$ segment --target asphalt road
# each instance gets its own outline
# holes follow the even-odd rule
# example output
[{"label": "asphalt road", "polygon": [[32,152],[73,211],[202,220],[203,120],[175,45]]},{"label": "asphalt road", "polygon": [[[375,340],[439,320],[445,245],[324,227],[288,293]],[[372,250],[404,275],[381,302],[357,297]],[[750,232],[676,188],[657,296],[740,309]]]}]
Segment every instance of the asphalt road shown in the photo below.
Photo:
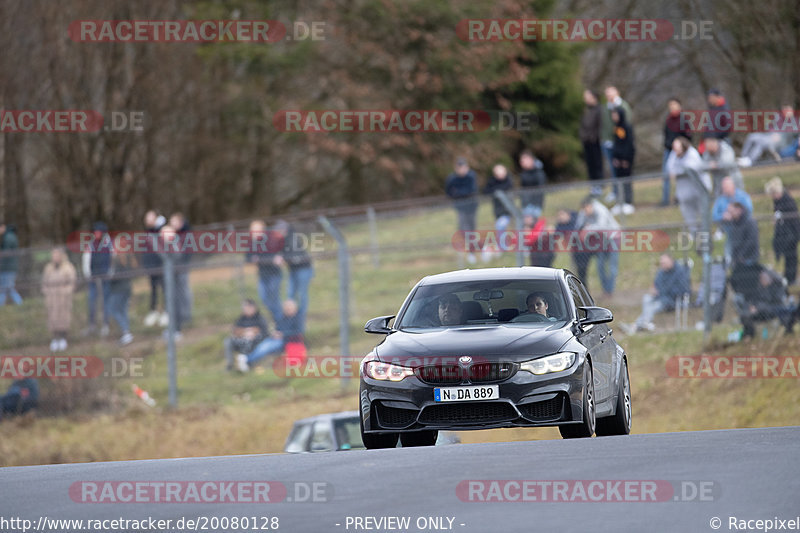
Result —
[{"label": "asphalt road", "polygon": [[[295,455],[262,455],[0,468],[0,531],[21,531],[22,522],[8,522],[14,517],[33,521],[29,527],[55,531],[74,531],[66,526],[44,528],[49,519],[171,519],[172,523],[158,531],[178,531],[177,519],[198,519],[197,530],[243,531],[243,520],[235,528],[230,519],[249,516],[248,531],[274,530],[276,516],[279,532],[405,531],[524,532],[612,531],[616,532],[673,531],[678,532],[713,531],[712,518],[720,518],[719,531],[732,531],[729,520],[796,519],[800,511],[800,427],[653,434],[580,440],[501,443]],[[153,503],[156,486],[165,499],[167,487],[146,482],[183,481],[170,497],[181,503]],[[141,531],[138,524],[106,523],[92,531]],[[240,482],[227,492],[221,483],[206,484],[206,495],[191,492],[207,482]],[[368,517],[408,517],[408,524],[372,521]],[[94,497],[106,502],[137,497],[141,503],[88,503]],[[239,501],[255,497],[260,503],[218,503],[219,498]],[[759,524],[753,521],[737,530],[755,531]],[[527,480],[525,485],[490,480]],[[250,482],[278,481],[267,488]],[[526,501],[495,501],[500,498]]]}]

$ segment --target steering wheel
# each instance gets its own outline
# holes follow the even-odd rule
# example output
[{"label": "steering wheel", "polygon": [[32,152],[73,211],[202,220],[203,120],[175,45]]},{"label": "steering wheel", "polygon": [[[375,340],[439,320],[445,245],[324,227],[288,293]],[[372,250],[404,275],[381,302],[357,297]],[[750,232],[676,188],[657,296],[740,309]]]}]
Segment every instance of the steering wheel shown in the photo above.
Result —
[{"label": "steering wheel", "polygon": [[511,320],[511,322],[542,322],[549,321],[549,318],[543,315],[536,313],[524,313],[526,314],[521,314]]}]

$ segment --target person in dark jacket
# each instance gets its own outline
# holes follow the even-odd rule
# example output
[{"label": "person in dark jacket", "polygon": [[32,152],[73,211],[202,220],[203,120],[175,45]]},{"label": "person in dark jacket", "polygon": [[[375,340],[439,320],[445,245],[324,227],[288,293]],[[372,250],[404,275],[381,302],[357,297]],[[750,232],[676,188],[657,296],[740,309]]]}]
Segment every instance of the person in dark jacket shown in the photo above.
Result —
[{"label": "person in dark jacket", "polygon": [[251,366],[267,356],[280,352],[290,344],[300,345],[304,346],[305,340],[299,319],[297,302],[291,300],[285,300],[282,304],[282,316],[280,321],[281,325],[277,332],[264,338],[249,354],[239,354],[236,359],[237,369],[242,372],[247,372]]},{"label": "person in dark jacket", "polygon": [[[495,218],[495,224],[496,238],[497,242],[505,242],[502,238],[502,233],[506,231],[511,219],[511,214],[501,200],[494,196],[495,191],[503,191],[507,192],[513,190],[513,177],[509,175],[507,168],[503,164],[498,164],[493,167],[492,172],[482,190],[483,194],[491,196],[493,204],[493,210]],[[496,251],[484,249],[483,254],[484,262],[490,259],[493,252],[500,254],[500,251]]]},{"label": "person in dark jacket", "polygon": [[0,223],[0,306],[4,306],[7,294],[15,305],[21,305],[23,300],[19,293],[15,290],[15,282],[18,270],[18,240],[14,226],[9,224]]},{"label": "person in dark jacket", "polygon": [[[586,89],[583,94],[583,98],[585,106],[580,122],[579,137],[582,143],[584,156],[588,177],[591,182],[603,179],[602,156],[600,141],[602,122],[602,110],[599,104],[599,96],[594,90]],[[592,189],[592,195],[598,195],[602,193],[601,187],[594,185]]]},{"label": "person in dark jacket", "polygon": [[731,258],[731,269],[730,282],[733,293],[742,293],[748,289],[756,286],[758,275],[759,253],[759,233],[757,225],[745,206],[736,200],[729,205],[723,217],[722,225],[727,235]]},{"label": "person in dark jacket", "polygon": [[774,221],[775,225],[772,246],[777,260],[783,257],[785,261],[784,266],[784,276],[789,285],[795,283],[797,271],[797,248],[800,237],[800,220],[798,213],[797,203],[785,189],[780,178],[776,176],[769,180],[765,185],[765,191],[773,199],[774,211]]},{"label": "person in dark jacket", "polygon": [[534,206],[528,206],[523,211],[524,239],[524,243],[529,249],[530,265],[534,266],[551,267],[555,258],[555,254],[552,241],[553,228],[547,226],[547,219],[541,215],[541,211]]},{"label": "person in dark jacket", "polygon": [[133,343],[133,336],[130,331],[129,309],[130,299],[132,292],[132,275],[137,265],[135,256],[131,253],[114,253],[112,259],[111,278],[109,282],[109,295],[108,300],[109,314],[119,326],[121,335],[118,343],[123,346]]},{"label": "person in dark jacket", "polygon": [[9,415],[21,415],[37,407],[39,400],[39,387],[37,381],[32,378],[25,378],[13,381],[6,393],[0,397],[0,419]]},{"label": "person in dark jacket", "polygon": [[795,307],[788,302],[787,293],[782,277],[777,273],[770,269],[757,264],[754,269],[757,282],[744,288],[735,298],[735,302],[740,321],[743,326],[742,338],[754,336],[756,322],[778,318],[788,333],[792,331],[795,314]]},{"label": "person in dark jacket", "polygon": [[[163,327],[167,325],[168,318],[166,313],[158,303],[158,294],[160,289],[163,297],[163,263],[160,254],[156,251],[152,251],[156,246],[148,248],[152,250],[142,254],[141,259],[142,267],[146,270],[149,277],[150,285],[150,311],[143,321],[146,327],[154,327],[157,323]],[[148,244],[152,243],[157,237],[161,229],[167,222],[165,217],[150,209],[145,215],[144,220],[145,231],[148,236]]]},{"label": "person in dark jacket", "polygon": [[279,256],[288,268],[288,275],[287,298],[297,303],[296,319],[301,331],[305,332],[307,310],[309,301],[309,286],[314,273],[311,257],[307,249],[307,240],[303,239],[303,235],[299,233],[289,224],[282,220],[278,220],[275,226],[275,231],[284,241],[283,251]]},{"label": "person in dark jacket", "polygon": [[625,328],[629,334],[644,329],[652,332],[655,328],[652,321],[655,315],[660,312],[674,310],[677,299],[691,293],[691,283],[688,269],[683,265],[677,263],[671,255],[665,253],[659,257],[659,269],[654,281],[654,285],[649,292],[642,297],[642,311],[634,324]]},{"label": "person in dark jacket", "polygon": [[232,334],[224,340],[224,350],[227,370],[232,370],[234,362],[233,352],[244,354],[248,354],[253,351],[258,344],[269,336],[269,327],[264,317],[260,313],[255,301],[248,298],[243,301],[241,306],[242,312],[233,325]]},{"label": "person in dark jacket", "polygon": [[635,146],[633,130],[632,126],[627,122],[625,112],[621,106],[612,110],[611,117],[614,124],[612,152],[612,161],[615,171],[615,178],[625,180],[622,186],[624,193],[622,203],[617,197],[617,203],[611,210],[612,214],[617,214],[621,212],[626,215],[634,214],[633,197],[633,183],[626,178],[631,177],[635,152]]},{"label": "person in dark jacket", "polygon": [[722,140],[727,140],[730,132],[731,126],[730,107],[722,93],[719,89],[713,88],[708,91],[707,99],[709,116],[712,126],[704,133],[704,137],[713,137]]},{"label": "person in dark jacket", "polygon": [[682,122],[681,120],[682,104],[677,98],[673,97],[668,100],[668,113],[664,127],[664,149],[662,163],[662,172],[663,176],[662,185],[662,199],[660,205],[663,207],[670,205],[671,197],[671,182],[669,172],[667,171],[666,164],[672,149],[674,140],[679,137],[684,137],[691,142],[692,134],[687,125],[681,127]]},{"label": "person in dark jacket", "polygon": [[532,205],[542,210],[544,209],[544,193],[540,190],[547,184],[547,176],[544,170],[543,163],[533,155],[532,151],[526,150],[519,155],[519,164],[521,169],[520,176],[522,208]]},{"label": "person in dark jacket", "polygon": [[[556,218],[556,223],[554,229],[556,234],[561,234],[563,242],[569,242],[571,233],[580,229],[577,226],[578,212],[570,210],[562,207],[557,213]],[[587,280],[587,275],[589,262],[591,258],[591,252],[587,252],[576,249],[571,253],[576,272],[580,280]]]},{"label": "person in dark jacket", "polygon": [[[458,232],[476,231],[476,218],[478,206],[477,192],[478,194],[477,177],[464,158],[458,158],[453,172],[447,178],[445,184],[446,195],[451,198],[458,217]],[[470,246],[467,250],[467,261],[471,264],[476,263],[475,250],[471,241]]]},{"label": "person in dark jacket", "polygon": [[108,300],[110,292],[109,273],[111,268],[113,245],[108,232],[108,227],[103,221],[97,221],[92,225],[93,239],[88,250],[84,250],[82,261],[83,273],[88,285],[88,333],[94,332],[96,327],[96,303],[99,294],[102,299],[103,315],[102,324],[100,332],[101,336],[106,336],[109,331],[109,305]]}]

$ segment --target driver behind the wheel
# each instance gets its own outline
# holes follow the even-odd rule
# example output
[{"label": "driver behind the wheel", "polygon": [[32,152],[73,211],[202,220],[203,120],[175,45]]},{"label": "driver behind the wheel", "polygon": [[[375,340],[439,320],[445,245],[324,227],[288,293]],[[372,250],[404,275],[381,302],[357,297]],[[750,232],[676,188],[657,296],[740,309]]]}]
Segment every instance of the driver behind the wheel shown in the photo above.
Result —
[{"label": "driver behind the wheel", "polygon": [[546,294],[542,292],[535,292],[528,295],[526,299],[527,313],[542,315],[550,320],[554,319],[553,317],[549,317],[548,313],[549,303]]},{"label": "driver behind the wheel", "polygon": [[440,297],[438,301],[438,314],[441,325],[446,326],[459,325],[462,321],[462,304],[459,298],[454,294],[447,294]]}]

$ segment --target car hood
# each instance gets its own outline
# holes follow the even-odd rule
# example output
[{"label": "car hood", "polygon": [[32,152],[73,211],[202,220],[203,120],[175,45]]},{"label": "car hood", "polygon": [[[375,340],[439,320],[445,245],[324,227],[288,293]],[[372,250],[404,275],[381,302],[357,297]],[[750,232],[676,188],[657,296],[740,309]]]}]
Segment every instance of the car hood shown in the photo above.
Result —
[{"label": "car hood", "polygon": [[424,357],[447,357],[469,355],[477,359],[484,357],[494,360],[522,361],[557,352],[573,335],[569,327],[560,327],[554,326],[533,328],[499,325],[491,325],[412,331],[397,331],[389,335],[375,350],[380,360],[401,364],[408,359]]}]

